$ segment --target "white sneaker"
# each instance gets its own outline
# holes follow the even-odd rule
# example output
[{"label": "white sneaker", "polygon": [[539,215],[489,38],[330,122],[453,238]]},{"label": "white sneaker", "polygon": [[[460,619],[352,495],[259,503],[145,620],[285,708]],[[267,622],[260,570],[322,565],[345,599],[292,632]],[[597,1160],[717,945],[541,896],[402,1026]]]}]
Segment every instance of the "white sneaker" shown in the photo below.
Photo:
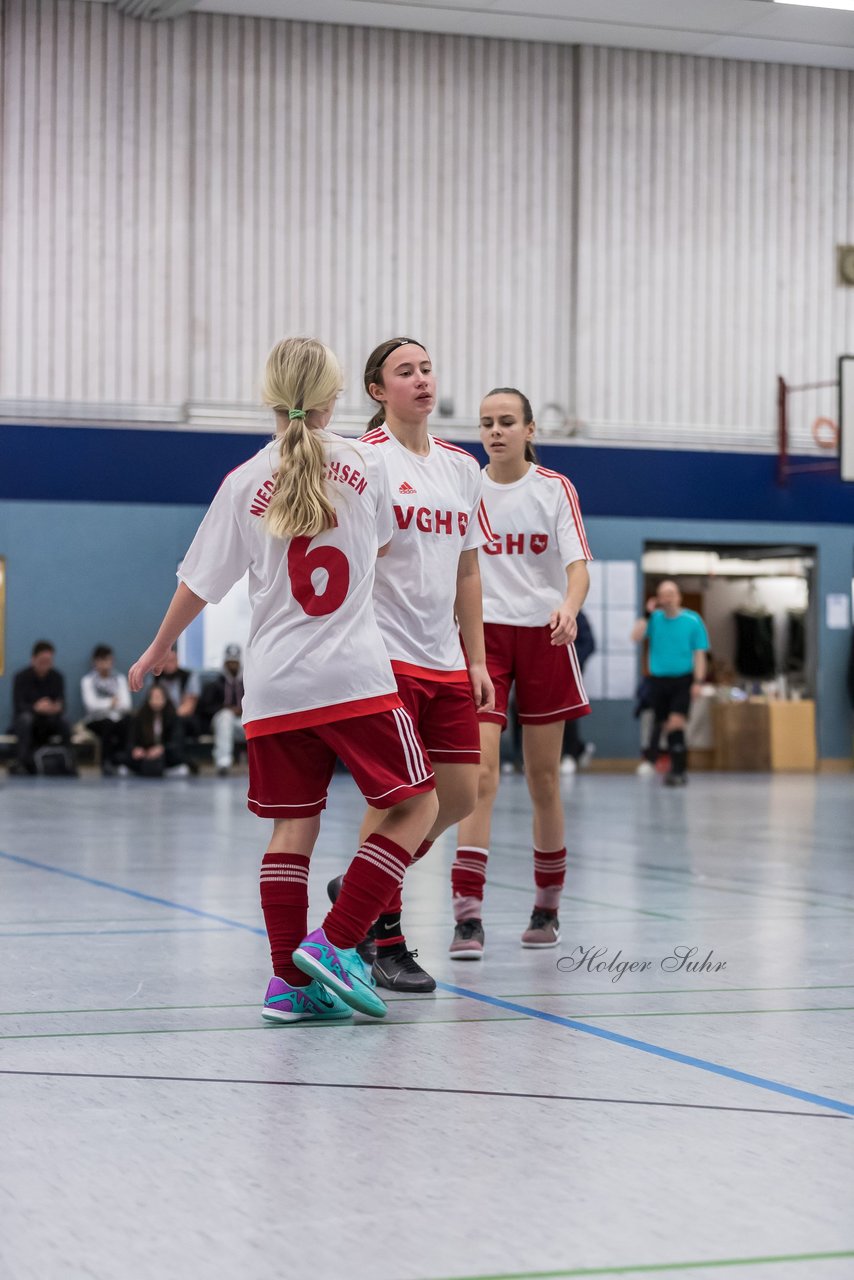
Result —
[{"label": "white sneaker", "polygon": [[584,769],[588,768],[592,760],[596,753],[596,746],[592,743],[587,743],[584,747],[578,763],[579,768]]},{"label": "white sneaker", "polygon": [[165,769],[165,776],[171,778],[181,778],[188,777],[190,773],[189,765],[184,763]]},{"label": "white sneaker", "polygon": [[560,769],[560,773],[563,775],[571,775],[576,773],[577,769],[577,764],[575,759],[572,756],[568,755],[561,758]]},{"label": "white sneaker", "polygon": [[656,772],[654,764],[648,760],[642,760],[635,771],[638,776],[653,776]]}]

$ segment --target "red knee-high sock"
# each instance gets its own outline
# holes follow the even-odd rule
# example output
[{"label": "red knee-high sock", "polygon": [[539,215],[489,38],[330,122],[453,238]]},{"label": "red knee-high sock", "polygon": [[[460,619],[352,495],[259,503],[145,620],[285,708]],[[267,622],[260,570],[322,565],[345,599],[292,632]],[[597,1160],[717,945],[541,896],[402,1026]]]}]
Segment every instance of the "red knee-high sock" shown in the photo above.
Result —
[{"label": "red knee-high sock", "polygon": [[384,903],[395,889],[399,891],[405,871],[411,860],[411,855],[399,845],[383,836],[375,834],[366,839],[344,876],[340,892],[322,926],[329,940],[335,947],[352,948],[363,939]]},{"label": "red knee-high sock", "polygon": [[534,875],[536,888],[535,901],[536,907],[556,912],[558,908],[565,878],[566,866],[566,851],[565,847],[556,851],[548,852],[534,849]]},{"label": "red knee-high sock", "polygon": [[[376,947],[380,949],[397,946],[405,941],[401,924],[402,902],[402,881],[394,889],[382,912],[374,923],[376,924]],[[425,840],[418,847],[412,857],[413,864],[422,858],[432,846],[433,841]]]},{"label": "red knee-high sock", "polygon": [[[402,910],[402,883],[395,886],[388,900],[384,906],[383,915],[396,913],[399,915]],[[433,842],[429,840],[424,840],[418,847],[412,856],[411,863],[415,863],[425,856],[432,846]]]},{"label": "red knee-high sock", "polygon": [[268,852],[263,858],[260,876],[261,901],[271,952],[274,974],[295,986],[306,986],[310,980],[293,964],[292,953],[307,934],[309,857],[290,853]]},{"label": "red knee-high sock", "polygon": [[480,919],[482,910],[488,850],[477,847],[457,847],[456,856],[451,869],[451,878],[454,918],[457,923],[470,919]]}]

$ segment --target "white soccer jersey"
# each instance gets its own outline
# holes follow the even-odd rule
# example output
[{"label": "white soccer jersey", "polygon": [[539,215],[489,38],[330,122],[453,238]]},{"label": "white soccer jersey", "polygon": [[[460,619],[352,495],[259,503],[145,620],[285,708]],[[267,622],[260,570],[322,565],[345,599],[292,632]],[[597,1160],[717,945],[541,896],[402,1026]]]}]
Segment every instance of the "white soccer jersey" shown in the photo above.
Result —
[{"label": "white soccer jersey", "polygon": [[337,526],[312,538],[276,539],[268,534],[262,521],[273,491],[279,458],[279,444],[272,442],[226,477],[200,527],[178,572],[179,579],[207,602],[217,603],[248,569],[251,625],[245,656],[243,718],[249,738],[379,711],[399,705],[395,680],[374,615],[372,595],[377,549],[392,537],[392,516],[388,480],[382,458],[376,451],[325,431],[328,490],[336,508]]},{"label": "white soccer jersey", "polygon": [[388,554],[378,561],[374,591],[374,605],[379,626],[395,672],[466,679],[466,665],[454,616],[458,564],[461,552],[483,546],[492,534],[481,502],[482,476],[476,459],[465,451],[429,435],[430,453],[422,457],[405,448],[382,426],[363,436],[363,443],[373,445],[386,461],[393,507],[394,534]]},{"label": "white soccer jersey", "polygon": [[522,479],[510,484],[495,483],[484,470],[484,493],[494,534],[479,556],[483,590],[484,622],[531,627],[547,625],[550,616],[566,596],[566,567],[575,561],[592,559],[585,533],[577,493],[565,476],[532,463]]}]

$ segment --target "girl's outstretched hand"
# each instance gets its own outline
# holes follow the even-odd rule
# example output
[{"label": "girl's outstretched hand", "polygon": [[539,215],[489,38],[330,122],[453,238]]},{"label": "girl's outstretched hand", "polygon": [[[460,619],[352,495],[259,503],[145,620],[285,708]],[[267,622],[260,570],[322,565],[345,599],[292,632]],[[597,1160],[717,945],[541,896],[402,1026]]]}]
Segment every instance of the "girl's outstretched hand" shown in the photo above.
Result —
[{"label": "girl's outstretched hand", "polygon": [[128,681],[131,691],[138,692],[142,689],[145,677],[150,671],[159,676],[169,652],[170,646],[157,646],[153,643],[131,667],[128,676]]}]

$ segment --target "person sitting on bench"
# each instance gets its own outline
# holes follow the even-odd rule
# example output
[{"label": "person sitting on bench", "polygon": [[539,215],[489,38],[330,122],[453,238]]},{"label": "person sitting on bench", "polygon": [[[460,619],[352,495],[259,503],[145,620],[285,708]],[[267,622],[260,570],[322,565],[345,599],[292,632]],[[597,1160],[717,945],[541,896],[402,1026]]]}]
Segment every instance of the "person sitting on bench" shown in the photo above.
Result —
[{"label": "person sitting on bench", "polygon": [[75,772],[71,750],[71,727],[64,715],[64,677],[54,667],[55,646],[49,641],[40,639],[33,645],[30,665],[15,675],[13,689],[13,717],[12,731],[17,737],[17,758],[8,771],[16,775],[31,775],[36,773],[36,751],[54,738],[59,738],[67,754],[68,767],[64,772]]}]

